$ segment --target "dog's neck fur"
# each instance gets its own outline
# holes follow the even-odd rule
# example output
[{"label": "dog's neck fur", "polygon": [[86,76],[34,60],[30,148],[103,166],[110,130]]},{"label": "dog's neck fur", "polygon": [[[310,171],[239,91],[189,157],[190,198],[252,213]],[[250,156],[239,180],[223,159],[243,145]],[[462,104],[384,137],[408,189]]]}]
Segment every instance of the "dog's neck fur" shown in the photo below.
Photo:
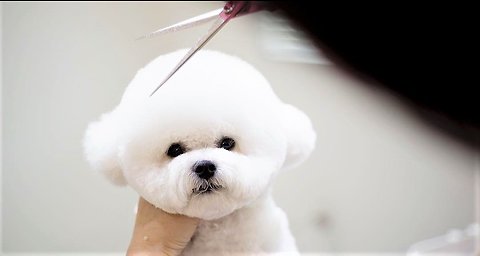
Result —
[{"label": "dog's neck fur", "polygon": [[276,205],[270,193],[267,192],[253,203],[235,211],[229,215],[216,220],[200,222],[198,228],[191,241],[183,253],[183,255],[219,255],[226,254],[246,253],[250,254],[270,252],[296,252],[296,248],[294,239],[289,230],[288,223],[285,213]]}]

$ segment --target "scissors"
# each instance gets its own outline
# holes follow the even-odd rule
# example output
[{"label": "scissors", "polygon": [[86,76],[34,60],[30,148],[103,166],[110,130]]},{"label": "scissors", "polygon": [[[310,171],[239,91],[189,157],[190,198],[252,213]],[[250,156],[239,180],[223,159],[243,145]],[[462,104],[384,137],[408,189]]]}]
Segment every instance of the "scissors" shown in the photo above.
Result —
[{"label": "scissors", "polygon": [[224,7],[186,20],[150,33],[146,35],[142,36],[136,39],[141,39],[150,38],[164,34],[170,33],[196,26],[210,21],[215,20],[214,22],[205,35],[203,35],[172,70],[156,88],[150,95],[151,96],[164,84],[200,49],[231,19],[242,15],[251,13],[270,8],[271,7],[264,3],[255,1],[228,1]]}]

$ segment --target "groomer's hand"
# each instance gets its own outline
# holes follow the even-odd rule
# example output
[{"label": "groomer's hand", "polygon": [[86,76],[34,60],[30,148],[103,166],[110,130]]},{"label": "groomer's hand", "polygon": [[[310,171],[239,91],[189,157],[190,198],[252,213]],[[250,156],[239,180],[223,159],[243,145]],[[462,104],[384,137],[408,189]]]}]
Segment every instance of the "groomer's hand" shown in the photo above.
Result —
[{"label": "groomer's hand", "polygon": [[179,255],[189,242],[198,224],[198,219],[180,215],[169,214],[147,202],[142,198],[140,198],[138,208],[135,225],[132,238],[127,252],[127,256],[146,256],[169,255],[167,256]]}]

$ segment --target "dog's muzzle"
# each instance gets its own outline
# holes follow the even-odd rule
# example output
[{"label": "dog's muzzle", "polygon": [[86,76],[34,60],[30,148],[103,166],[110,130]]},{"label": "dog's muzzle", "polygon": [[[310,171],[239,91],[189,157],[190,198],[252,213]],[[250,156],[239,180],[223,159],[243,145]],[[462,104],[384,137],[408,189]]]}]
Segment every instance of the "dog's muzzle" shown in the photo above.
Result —
[{"label": "dog's muzzle", "polygon": [[195,181],[195,186],[192,190],[192,194],[202,194],[217,191],[223,188],[223,187],[215,176],[217,169],[216,165],[212,161],[206,160],[200,160],[195,163],[192,168],[192,172],[194,172],[198,178]]}]

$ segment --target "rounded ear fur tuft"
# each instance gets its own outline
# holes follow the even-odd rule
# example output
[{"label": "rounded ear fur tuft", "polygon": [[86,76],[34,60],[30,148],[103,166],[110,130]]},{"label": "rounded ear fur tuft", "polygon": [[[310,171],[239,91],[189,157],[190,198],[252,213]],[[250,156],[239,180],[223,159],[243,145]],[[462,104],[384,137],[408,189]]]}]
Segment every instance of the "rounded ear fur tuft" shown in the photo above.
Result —
[{"label": "rounded ear fur tuft", "polygon": [[85,155],[87,160],[94,170],[102,173],[114,184],[121,186],[126,185],[126,182],[119,164],[119,160],[118,156],[119,150],[118,140],[116,132],[120,127],[117,121],[115,110],[113,111],[102,115],[99,121],[93,122],[87,128],[83,142]]},{"label": "rounded ear fur tuft", "polygon": [[288,104],[284,104],[282,115],[282,124],[287,140],[287,154],[283,166],[284,169],[294,168],[305,160],[311,153],[315,147],[316,135],[311,122],[307,115],[298,109]]}]

